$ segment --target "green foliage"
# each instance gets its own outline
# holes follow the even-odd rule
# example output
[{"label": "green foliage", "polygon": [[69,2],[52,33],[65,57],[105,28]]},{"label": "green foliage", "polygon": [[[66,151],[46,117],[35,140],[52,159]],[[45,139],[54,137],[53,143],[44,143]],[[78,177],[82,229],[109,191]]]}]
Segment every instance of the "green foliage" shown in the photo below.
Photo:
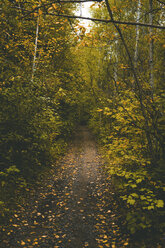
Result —
[{"label": "green foliage", "polygon": [[54,159],[63,151],[63,147],[57,149],[57,144],[64,146],[64,142],[57,139],[57,137],[61,134],[60,129],[62,125],[61,121],[56,109],[49,106],[49,104],[43,99],[42,95],[37,93],[42,89],[40,89],[36,92],[32,86],[22,87],[22,84],[17,82],[12,88],[3,89],[1,92],[1,99],[0,124],[1,142],[0,140],[1,160],[0,164],[1,172],[0,174],[2,187],[1,194],[1,198],[4,202],[13,201],[13,191],[26,186],[26,181],[36,178],[36,177],[39,172],[40,167],[50,163]]},{"label": "green foliage", "polygon": [[[121,207],[122,223],[134,241],[132,247],[146,247],[147,241],[151,245],[149,236],[153,236],[155,248],[158,243],[164,228],[162,220],[164,203],[163,198],[163,176],[165,160],[164,155],[164,128],[163,49],[163,30],[155,30],[151,37],[154,41],[154,90],[150,84],[150,64],[148,59],[151,36],[147,28],[140,28],[138,40],[135,27],[127,26],[120,26],[120,32],[111,24],[106,25],[101,23],[94,24],[90,31],[73,21],[68,22],[65,18],[54,18],[53,14],[71,14],[75,6],[71,4],[62,5],[44,0],[45,6],[39,10],[35,7],[41,4],[36,0],[30,2],[3,0],[0,6],[2,13],[0,19],[1,29],[0,51],[2,55],[0,59],[1,72],[0,77],[0,149],[1,153],[0,168],[0,198],[1,214],[8,212],[15,195],[30,182],[35,181],[42,169],[53,162],[64,152],[67,141],[76,123],[88,123],[90,127],[98,138],[107,164],[107,171],[111,175],[116,194]],[[111,1],[111,6],[114,18],[119,20],[136,21],[137,1]],[[93,12],[95,18],[109,18],[104,3],[99,3]],[[154,4],[154,23],[161,23],[162,9],[161,3],[157,0]],[[149,22],[149,9],[148,2],[144,1],[142,8],[144,22]],[[32,81],[32,66],[34,58],[34,46],[36,50],[36,56],[34,76]],[[138,46],[138,61],[135,67],[134,55],[136,42]],[[35,44],[37,20],[39,20],[38,44]],[[82,30],[78,35],[76,28]],[[124,39],[126,46],[122,46]],[[45,15],[46,11],[51,15]],[[31,13],[27,17],[25,13]],[[126,50],[127,46],[130,56]]]},{"label": "green foliage", "polygon": [[[123,96],[123,101],[116,96],[112,101],[108,98],[106,105],[105,103],[101,105],[101,101],[98,105],[99,107],[93,109],[92,116],[89,123],[94,132],[98,137],[102,148],[102,152],[107,162],[107,170],[112,177],[115,188],[115,192],[122,207],[119,211],[121,211],[123,222],[133,239],[141,241],[144,233],[148,239],[153,231],[153,238],[158,241],[163,232],[163,221],[161,217],[163,214],[164,201],[163,200],[163,188],[162,186],[163,174],[157,174],[157,170],[161,168],[159,161],[153,165],[152,158],[149,156],[147,146],[147,140],[145,136],[144,124],[144,120],[140,113],[138,103],[136,106],[136,99],[135,99],[129,103],[129,94],[126,90],[127,94],[127,99]],[[136,247],[140,247],[138,243]]]},{"label": "green foliage", "polygon": [[[118,200],[122,217],[122,224],[129,234],[132,240],[132,247],[149,247],[157,247],[163,236],[164,229],[162,217],[164,213],[163,209],[164,205],[163,196],[164,166],[165,162],[164,155],[164,98],[162,85],[163,79],[162,75],[163,69],[162,56],[160,51],[163,51],[162,37],[163,33],[159,30],[155,30],[154,43],[154,93],[149,83],[150,77],[149,73],[150,69],[148,61],[148,56],[150,39],[149,34],[147,29],[140,29],[138,45],[138,64],[136,70],[139,82],[140,92],[135,85],[135,79],[131,68],[131,64],[118,33],[113,25],[106,26],[101,23],[93,24],[93,29],[86,36],[78,47],[82,71],[81,73],[86,82],[87,100],[89,91],[91,92],[90,96],[89,123],[90,127],[98,138],[104,158],[107,162],[107,170],[111,176],[116,196]],[[137,2],[127,1],[111,1],[111,7],[114,18],[119,19],[134,20],[137,8]],[[120,26],[120,29],[130,54],[134,64],[135,36],[136,29],[128,26]],[[103,5],[101,9],[97,8],[94,11],[94,17],[99,18],[107,18],[107,11]],[[143,13],[148,11],[148,4],[146,1],[142,7]],[[160,21],[160,14],[154,14],[154,20]],[[146,22],[149,21],[146,14]]]},{"label": "green foliage", "polygon": [[[43,9],[32,12],[26,19],[24,9],[29,12],[40,3],[35,0],[31,1],[31,3],[5,0],[0,5],[2,14],[0,18],[1,27],[0,48],[2,56],[0,60],[1,69],[0,78],[0,151],[1,155],[0,162],[0,186],[1,216],[9,212],[18,201],[18,195],[25,190],[29,183],[34,183],[45,167],[50,165],[64,153],[67,145],[67,140],[70,136],[74,126],[77,112],[75,109],[76,104],[75,97],[72,91],[76,85],[78,80],[78,72],[74,72],[72,63],[73,57],[70,52],[70,47],[73,41],[70,37],[71,32],[70,25],[67,21],[52,17],[43,15]],[[37,19],[39,15],[39,26],[38,41],[36,49],[36,55],[34,75],[32,81],[32,72],[36,34]],[[71,12],[74,8],[70,4],[70,8],[63,6],[63,8],[56,6],[57,11],[64,11]],[[50,7],[49,11],[53,14],[55,5],[48,4],[49,0],[44,2]],[[70,58],[66,61],[66,57]]]}]

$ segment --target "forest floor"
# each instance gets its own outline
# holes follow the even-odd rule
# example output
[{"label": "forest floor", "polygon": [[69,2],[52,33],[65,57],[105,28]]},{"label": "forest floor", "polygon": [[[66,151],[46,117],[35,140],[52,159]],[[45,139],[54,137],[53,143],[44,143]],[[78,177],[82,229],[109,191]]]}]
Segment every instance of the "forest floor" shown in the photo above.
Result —
[{"label": "forest floor", "polygon": [[60,162],[57,169],[57,165],[53,167],[49,176],[37,189],[33,190],[32,196],[25,204],[20,207],[10,220],[10,224],[3,228],[3,238],[0,245],[1,248],[37,247],[44,248],[83,248],[87,247],[92,248],[104,248],[108,247],[112,248],[125,247],[127,242],[124,243],[118,224],[118,217],[115,210],[114,194],[111,185],[111,180],[107,176],[104,169],[102,160],[98,153],[97,145],[93,137],[87,128],[80,126],[76,133],[72,143],[69,148],[68,152]]}]

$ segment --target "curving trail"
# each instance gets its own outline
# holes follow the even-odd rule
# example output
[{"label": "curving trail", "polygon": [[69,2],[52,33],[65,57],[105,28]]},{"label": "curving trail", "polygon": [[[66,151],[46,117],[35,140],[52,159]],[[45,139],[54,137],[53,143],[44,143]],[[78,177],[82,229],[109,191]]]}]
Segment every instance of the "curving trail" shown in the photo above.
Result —
[{"label": "curving trail", "polygon": [[48,248],[99,248],[110,247],[112,248],[125,247],[121,237],[117,223],[117,217],[114,212],[113,207],[114,206],[113,195],[111,191],[110,179],[107,178],[102,167],[102,161],[98,154],[96,144],[88,129],[84,127],[80,127],[77,132],[68,153],[60,163],[61,165],[59,171],[51,175],[49,180],[46,186],[42,186],[36,194],[35,198],[31,204],[20,209],[11,220],[11,224],[8,228],[8,234],[4,236],[0,247],[5,248],[15,248],[24,247],[29,248],[33,247]]}]

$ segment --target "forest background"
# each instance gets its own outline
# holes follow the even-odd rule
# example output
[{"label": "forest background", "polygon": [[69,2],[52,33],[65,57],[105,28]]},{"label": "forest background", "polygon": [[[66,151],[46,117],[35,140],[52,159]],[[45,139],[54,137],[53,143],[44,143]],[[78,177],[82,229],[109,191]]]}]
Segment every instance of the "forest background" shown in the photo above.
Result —
[{"label": "forest background", "polygon": [[157,0],[144,0],[124,1],[106,0],[102,2],[92,2],[89,27],[84,27],[79,21],[82,17],[75,18],[75,12],[81,1],[19,0],[2,0],[0,4],[0,51],[1,55],[0,62],[1,71],[0,76],[0,149],[1,153],[0,162],[0,205],[1,223],[10,216],[13,210],[22,200],[22,195],[27,193],[29,185],[33,185],[37,180],[65,151],[73,131],[78,124],[85,124],[89,126],[97,138],[106,162],[107,172],[111,175],[121,217],[121,222],[124,232],[128,233],[137,247],[144,247],[149,242],[156,247],[163,242],[164,222],[162,218],[164,214],[163,185],[165,160],[164,155],[164,139],[165,133],[163,124],[165,120],[164,113],[165,98],[164,91],[164,16],[165,2]]}]

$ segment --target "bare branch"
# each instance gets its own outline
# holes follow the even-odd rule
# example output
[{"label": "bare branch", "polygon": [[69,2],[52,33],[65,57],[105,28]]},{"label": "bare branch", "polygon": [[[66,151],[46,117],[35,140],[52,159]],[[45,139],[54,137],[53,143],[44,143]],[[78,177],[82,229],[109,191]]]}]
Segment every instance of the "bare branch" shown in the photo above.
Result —
[{"label": "bare branch", "polygon": [[[10,8],[15,8],[29,12],[21,18],[19,19],[22,19],[31,14],[36,12],[39,9],[44,8],[45,11],[46,8],[44,7],[48,7],[53,5],[51,4],[58,3],[58,4],[65,3],[81,3],[94,2],[93,0],[60,0],[62,1],[58,0],[54,0],[54,1],[47,3],[43,4],[43,2],[41,5],[34,8],[30,11],[27,10],[17,6],[13,6]],[[97,1],[97,0],[95,2],[99,2],[100,0]]]},{"label": "bare branch", "polygon": [[164,5],[165,5],[165,2],[158,0],[156,1],[160,3]]},{"label": "bare branch", "polygon": [[73,19],[78,19],[89,20],[95,22],[111,23],[125,25],[140,26],[154,28],[161,29],[165,29],[165,26],[156,25],[152,25],[145,23],[128,22],[124,21],[118,21],[114,20],[110,19],[112,20],[100,19],[87,17],[75,16],[74,16],[62,14],[46,13],[49,15],[51,15],[59,17],[63,17]]},{"label": "bare branch", "polygon": [[[62,14],[57,14],[45,12],[47,13],[43,13],[47,15],[52,15],[61,17],[65,17],[71,19],[79,19],[88,20],[96,22],[111,23],[124,25],[139,26],[147,27],[152,28],[161,29],[165,29],[165,26],[155,25],[146,23],[136,22],[118,21],[115,20],[111,18],[111,20],[100,19],[87,17],[78,16],[74,16]],[[21,7],[16,6],[10,7],[12,8],[16,8],[22,10],[29,12],[28,13],[19,19],[22,19],[33,13],[35,13],[38,9],[43,8],[44,8],[45,11],[45,7],[50,6],[54,3],[77,3],[94,2],[100,2],[100,0],[95,1],[91,0],[59,0],[55,1],[50,2],[52,3],[43,4],[34,8],[33,10],[29,11],[25,9],[19,8]]]}]

